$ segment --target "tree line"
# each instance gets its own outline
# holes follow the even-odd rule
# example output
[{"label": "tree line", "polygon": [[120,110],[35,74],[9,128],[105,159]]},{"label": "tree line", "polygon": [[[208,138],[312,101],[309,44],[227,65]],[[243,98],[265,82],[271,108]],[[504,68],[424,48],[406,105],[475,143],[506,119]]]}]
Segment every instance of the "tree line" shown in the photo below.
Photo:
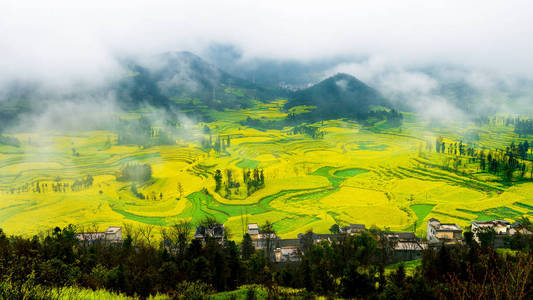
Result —
[{"label": "tree line", "polygon": [[516,119],[514,126],[515,126],[514,131],[516,133],[521,137],[525,137],[529,135],[533,135],[533,120],[522,120],[518,119],[517,121]]},{"label": "tree line", "polygon": [[163,128],[153,127],[152,123],[146,116],[142,116],[138,119],[130,120],[119,119],[115,127],[115,131],[117,134],[117,144],[122,145],[127,145],[131,144],[140,145],[147,147],[158,145],[176,145],[176,140],[173,136],[173,132],[179,124],[174,122],[172,123],[167,121]]},{"label": "tree line", "polygon": [[[504,149],[494,151],[483,149],[477,149],[473,146],[466,146],[462,141],[445,143],[442,137],[437,137],[435,144],[435,149],[437,153],[445,153],[456,156],[453,162],[453,166],[456,172],[461,164],[459,157],[464,156],[470,163],[478,163],[480,170],[501,176],[506,181],[510,182],[514,179],[515,172],[519,172],[520,178],[524,178],[528,168],[526,163],[530,160],[529,154],[530,144],[526,141],[516,144],[513,142]],[[531,163],[531,178],[533,178],[533,163]]]},{"label": "tree line", "polygon": [[208,151],[213,150],[217,153],[221,153],[226,151],[226,148],[229,148],[231,145],[231,138],[229,135],[225,136],[217,135],[214,139],[209,129],[206,125],[204,128],[204,134],[206,131],[209,135],[209,138],[207,138],[203,137],[200,142],[202,148],[203,148]]},{"label": "tree line", "polygon": [[76,179],[71,183],[63,181],[60,177],[56,177],[53,182],[43,182],[38,180],[34,182],[25,184],[19,187],[15,188],[10,188],[7,192],[12,194],[17,193],[27,192],[40,193],[55,192],[57,193],[61,192],[65,193],[68,190],[74,192],[82,191],[93,187],[94,179],[92,175],[87,175]]},{"label": "tree line", "polygon": [[[228,238],[223,241],[208,238],[204,241],[191,238],[192,226],[184,222],[161,229],[162,242],[158,243],[154,240],[154,225],[124,226],[125,239],[118,243],[82,242],[75,237],[81,231],[73,226],[56,228],[41,235],[30,238],[19,236],[8,236],[0,229],[0,293],[8,299],[16,298],[17,287],[40,286],[52,287],[75,286],[107,290],[145,297],[163,292],[174,299],[182,299],[182,286],[191,284],[206,292],[233,290],[244,284],[257,283],[268,288],[272,299],[277,299],[276,288],[280,286],[303,289],[302,299],[317,296],[369,299],[528,299],[532,296],[533,278],[533,243],[531,236],[520,237],[525,242],[510,244],[517,252],[510,254],[502,254],[493,250],[487,242],[477,243],[471,232],[465,232],[465,243],[456,247],[425,250],[420,266],[408,275],[402,265],[387,273],[384,266],[390,261],[389,252],[380,236],[380,231],[376,229],[353,236],[345,235],[331,242],[324,241],[317,243],[303,237],[299,262],[275,263],[267,250],[255,250],[247,233],[240,245]],[[207,293],[198,299],[208,299]],[[16,287],[7,291],[6,286]],[[310,231],[306,236],[313,236]]]},{"label": "tree line", "polygon": [[151,165],[147,163],[143,164],[132,163],[126,165],[121,168],[119,176],[117,178],[118,181],[123,181],[144,182],[150,180],[152,177],[152,170]]}]

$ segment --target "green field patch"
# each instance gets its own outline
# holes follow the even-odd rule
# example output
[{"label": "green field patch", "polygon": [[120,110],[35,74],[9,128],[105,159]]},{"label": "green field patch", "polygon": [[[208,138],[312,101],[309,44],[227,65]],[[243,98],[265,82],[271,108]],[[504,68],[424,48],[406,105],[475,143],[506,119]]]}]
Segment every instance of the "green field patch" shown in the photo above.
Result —
[{"label": "green field patch", "polygon": [[416,270],[417,267],[421,266],[423,260],[419,259],[415,259],[417,260],[412,260],[403,262],[399,262],[385,267],[385,274],[389,274],[394,271],[395,271],[402,265],[404,266],[406,274],[412,276]]},{"label": "green field patch", "polygon": [[191,219],[192,223],[197,223],[204,219],[207,216],[213,217],[219,222],[224,223],[230,217],[248,214],[253,215],[261,214],[269,211],[261,206],[255,205],[227,204],[216,201],[213,197],[202,192],[198,191],[191,194],[186,198],[191,202],[191,206],[187,207],[178,217],[187,219]]},{"label": "green field patch", "polygon": [[340,183],[344,181],[344,178],[340,178],[335,176],[332,176],[330,172],[331,170],[335,169],[335,167],[329,166],[324,166],[314,171],[311,175],[322,176],[327,178],[334,187],[339,187]]},{"label": "green field patch", "polygon": [[501,207],[497,207],[484,210],[480,211],[476,211],[465,209],[458,208],[457,211],[465,212],[467,213],[476,215],[476,221],[485,221],[497,219],[517,219],[521,217],[525,213],[503,206]]},{"label": "green field patch", "polygon": [[288,197],[286,201],[292,201],[296,202],[303,201],[314,202],[318,203],[319,200],[339,190],[336,186],[335,188],[331,188],[323,190],[312,191],[312,192],[300,194]]},{"label": "green field patch", "polygon": [[424,219],[431,211],[435,205],[433,204],[415,204],[410,206],[410,209],[416,214],[417,218],[417,227],[419,227]]},{"label": "green field patch", "polygon": [[179,216],[181,218],[190,218],[193,223],[197,223],[205,218],[206,216],[213,217],[219,222],[224,223],[231,216],[227,213],[219,210],[209,208],[208,203],[212,197],[201,192],[195,192],[187,196],[187,200],[188,199],[192,205],[183,211]]},{"label": "green field patch", "polygon": [[260,163],[259,161],[248,159],[244,159],[242,160],[236,164],[237,167],[247,169],[255,169]]},{"label": "green field patch", "polygon": [[387,150],[389,146],[388,145],[380,144],[374,144],[373,142],[367,141],[362,141],[357,143],[358,145],[358,149],[360,150],[379,151],[383,151]]},{"label": "green field patch", "polygon": [[519,202],[514,202],[513,204],[520,207],[527,209],[530,211],[533,211],[533,206],[529,205]]},{"label": "green field patch", "polygon": [[355,168],[352,168],[348,169],[338,170],[334,172],[334,175],[338,177],[345,178],[353,177],[357,175],[369,172],[369,171],[365,169]]},{"label": "green field patch", "polygon": [[280,211],[270,206],[270,202],[277,198],[282,197],[288,194],[295,193],[303,191],[304,190],[284,190],[272,195],[271,195],[264,197],[259,200],[258,205],[262,207],[266,210],[273,210]]},{"label": "green field patch", "polygon": [[446,213],[439,211],[432,211],[431,214],[436,214],[446,216],[453,218],[462,220],[467,221],[471,221],[473,220],[463,217]]},{"label": "green field patch", "polygon": [[282,234],[293,231],[295,228],[299,228],[311,223],[321,220],[319,218],[312,216],[301,216],[303,217],[291,218],[285,218],[273,224],[274,228],[277,233]]},{"label": "green field patch", "polygon": [[127,219],[142,223],[161,226],[167,226],[166,217],[143,216],[142,216],[125,211],[124,210],[111,208],[113,211],[122,215]]}]

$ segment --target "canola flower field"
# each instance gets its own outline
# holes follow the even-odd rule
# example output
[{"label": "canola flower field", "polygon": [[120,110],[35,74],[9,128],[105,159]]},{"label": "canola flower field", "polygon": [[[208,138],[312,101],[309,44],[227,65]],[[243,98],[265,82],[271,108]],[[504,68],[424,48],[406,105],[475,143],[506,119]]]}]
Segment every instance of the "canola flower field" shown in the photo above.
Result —
[{"label": "canola flower field", "polygon": [[[277,233],[284,238],[291,238],[310,229],[319,233],[327,233],[331,225],[357,223],[393,230],[415,231],[420,235],[425,235],[427,219],[433,218],[467,227],[471,221],[494,219],[516,220],[522,216],[533,217],[533,182],[526,180],[509,185],[482,171],[475,165],[465,163],[459,172],[448,171],[438,167],[448,155],[426,151],[426,143],[432,143],[436,135],[443,135],[447,141],[458,141],[474,129],[479,136],[476,146],[492,149],[503,148],[511,142],[521,141],[509,126],[497,125],[466,128],[450,124],[435,129],[407,114],[402,128],[388,128],[383,122],[368,126],[347,120],[324,121],[316,124],[326,134],[320,139],[292,133],[291,128],[258,130],[240,124],[249,116],[266,120],[280,120],[288,115],[279,108],[284,104],[282,100],[268,104],[256,104],[253,109],[210,112],[215,122],[196,124],[190,127],[191,135],[197,139],[178,140],[177,145],[145,147],[137,145],[117,145],[117,135],[109,131],[12,133],[21,143],[20,147],[0,145],[0,228],[15,234],[36,234],[51,227],[72,224],[89,226],[95,224],[101,229],[122,224],[148,224],[166,227],[183,219],[196,224],[208,215],[225,224],[236,240],[241,238],[245,223],[272,222]],[[240,177],[243,169],[261,168],[265,175],[265,187],[246,197],[244,193],[234,199],[227,199],[215,193],[214,170],[232,169],[236,177]],[[121,167],[129,163],[151,164],[153,179],[137,185],[137,190],[148,197],[142,200],[131,191],[131,182],[117,180]],[[205,124],[218,135],[231,136],[231,145],[220,154],[201,148],[199,140],[206,134],[201,131]],[[90,174],[95,179],[91,187],[78,190],[53,191],[51,187],[58,182],[72,182]],[[37,192],[33,187],[37,183],[47,187]],[[177,186],[182,185],[181,194]]]}]

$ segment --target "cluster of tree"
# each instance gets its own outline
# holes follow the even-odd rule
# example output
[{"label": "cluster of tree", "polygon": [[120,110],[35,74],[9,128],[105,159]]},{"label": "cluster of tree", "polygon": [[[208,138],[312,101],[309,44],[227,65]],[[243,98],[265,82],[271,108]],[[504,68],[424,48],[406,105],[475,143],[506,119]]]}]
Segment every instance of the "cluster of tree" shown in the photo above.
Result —
[{"label": "cluster of tree", "polygon": [[137,186],[135,183],[132,183],[130,187],[130,189],[133,195],[135,195],[137,198],[145,200],[144,199],[146,198],[145,195],[138,191]]},{"label": "cluster of tree", "polygon": [[92,187],[94,180],[94,179],[92,175],[88,175],[80,179],[76,179],[73,184],[70,185],[72,191],[80,191]]},{"label": "cluster of tree", "polygon": [[[285,263],[275,263],[270,254],[271,249],[255,250],[249,235],[245,234],[241,246],[229,239],[190,240],[191,226],[185,222],[161,229],[163,241],[157,244],[153,237],[154,226],[125,227],[125,240],[116,244],[80,241],[76,237],[77,230],[71,225],[63,229],[57,228],[41,237],[26,238],[21,236],[7,237],[0,229],[0,279],[15,287],[23,287],[29,284],[54,287],[75,285],[95,289],[104,289],[144,297],[158,293],[165,293],[178,298],[183,295],[182,286],[195,282],[200,286],[207,285],[209,291],[233,290],[242,285],[254,283],[266,286],[274,293],[276,285],[304,289],[311,295],[365,299],[530,299],[533,289],[533,242],[530,236],[514,254],[505,255],[495,251],[486,243],[477,244],[471,232],[465,232],[465,244],[453,248],[443,247],[439,250],[429,249],[424,252],[421,265],[408,276],[402,265],[388,274],[384,269],[390,254],[383,245],[379,230],[352,236],[346,235],[334,241],[315,243],[304,236],[301,241],[302,251],[300,261]],[[7,284],[0,284],[1,290]]]},{"label": "cluster of tree", "polygon": [[[306,134],[313,137],[319,138],[323,137],[324,133],[318,131],[318,129],[311,126],[301,125],[303,123],[313,123],[336,118],[334,116],[326,117],[331,115],[322,116],[324,115],[312,111],[299,114],[295,114],[294,112],[289,112],[286,118],[279,120],[264,120],[257,118],[248,117],[247,119],[240,122],[241,125],[260,130],[267,130],[271,129],[280,130],[289,126],[294,126],[292,133],[297,134]],[[370,124],[384,120],[386,120],[390,127],[400,127],[403,123],[403,115],[398,110],[393,109],[389,110],[381,110],[357,111],[351,119],[362,121],[366,121]],[[311,132],[315,130],[318,132]]]},{"label": "cluster of tree", "polygon": [[478,157],[480,168],[489,172],[503,175],[505,180],[512,181],[515,171],[520,171],[520,176],[524,178],[527,168],[525,161],[520,161],[520,158],[524,159],[527,155],[527,150],[529,146],[527,142],[521,143],[517,147],[513,141],[504,151],[490,152],[485,156],[484,151],[479,152]]},{"label": "cluster of tree", "polygon": [[530,144],[526,141],[522,142],[519,142],[518,145],[515,145],[514,142],[509,146],[507,150],[508,152],[512,152],[520,157],[521,159],[526,160],[528,159],[528,152],[530,148]]},{"label": "cluster of tree", "polygon": [[516,120],[514,125],[515,127],[513,131],[519,135],[519,137],[524,137],[529,135],[533,135],[533,120],[518,120],[520,119]]},{"label": "cluster of tree", "polygon": [[151,165],[147,163],[145,164],[138,164],[134,163],[132,164],[128,164],[121,169],[120,174],[116,179],[120,181],[125,181],[144,182],[150,180],[152,176],[152,170]]},{"label": "cluster of tree", "polygon": [[17,138],[9,136],[4,135],[0,135],[0,145],[7,145],[16,147],[20,147],[20,142]]},{"label": "cluster of tree", "polygon": [[369,112],[368,117],[369,119],[386,120],[388,125],[391,127],[400,127],[403,123],[403,114],[399,112],[399,111],[395,109],[392,109],[388,111],[384,110],[374,110]]},{"label": "cluster of tree", "polygon": [[[467,158],[470,162],[479,164],[480,169],[497,175],[501,175],[505,181],[512,181],[516,171],[520,171],[520,177],[524,179],[527,169],[526,161],[528,158],[528,152],[530,148],[530,144],[526,141],[516,144],[513,142],[504,150],[494,151],[476,150],[473,146],[469,147],[461,142],[457,143],[445,143],[442,137],[437,137],[435,147],[437,153],[445,153],[456,156],[453,162],[454,168],[457,172],[462,161],[457,157],[463,156]],[[531,168],[531,176],[533,179],[533,165]]]},{"label": "cluster of tree", "polygon": [[[231,146],[231,138],[229,135],[225,136],[217,135],[215,139],[213,139],[213,135],[209,134],[209,138],[202,138],[201,141],[201,147],[208,151],[212,149],[216,152],[218,153],[225,152],[227,148]],[[205,133],[205,128],[204,131]]]},{"label": "cluster of tree", "polygon": [[80,155],[80,153],[74,148],[70,149],[72,150],[72,156],[79,157]]},{"label": "cluster of tree", "polygon": [[[92,175],[88,175],[76,180],[70,185],[66,182],[61,182],[56,179],[56,183],[51,183],[50,186],[53,192],[66,192],[66,189],[70,187],[72,192],[76,192],[84,190],[92,187],[93,185],[94,179]],[[49,183],[41,183],[37,181],[33,190],[34,192],[39,193],[43,193],[48,191]]]},{"label": "cluster of tree", "polygon": [[[224,173],[225,173],[225,182],[222,171],[217,169],[214,174],[213,177],[215,181],[215,191],[220,194],[222,190],[225,192],[225,197],[229,199],[232,193],[236,194],[240,194],[240,190],[241,184],[234,175],[232,169],[226,169]],[[264,187],[264,173],[262,169],[256,168],[252,170],[248,169],[243,169],[242,174],[243,183],[244,183],[246,187],[247,195],[249,196],[256,191]]]},{"label": "cluster of tree", "polygon": [[456,143],[450,143],[446,144],[441,136],[439,136],[436,140],[435,148],[437,153],[445,153],[462,156],[474,156],[475,154],[475,148],[473,147],[467,147],[461,140],[459,143],[455,142]]},{"label": "cluster of tree", "polygon": [[25,183],[24,185],[14,188],[16,187],[12,187],[6,190],[2,190],[5,192],[12,194],[16,193],[15,192],[19,194],[23,192],[28,192],[33,189],[33,191],[35,191],[33,188],[34,184],[33,182],[31,183]]},{"label": "cluster of tree", "polygon": [[302,125],[293,128],[292,133],[295,134],[303,134],[309,136],[314,139],[321,139],[325,136],[325,132],[320,130],[320,128],[312,126]]},{"label": "cluster of tree", "polygon": [[256,168],[252,170],[247,169],[243,169],[243,181],[246,185],[247,189],[247,195],[249,196],[255,192],[256,191],[264,187],[265,183],[264,179],[264,173],[262,169],[260,170]]},{"label": "cluster of tree", "polygon": [[87,175],[80,178],[75,179],[73,183],[71,184],[62,180],[59,176],[55,178],[54,182],[41,182],[38,180],[31,183],[27,183],[17,188],[11,188],[7,191],[12,194],[16,193],[29,192],[31,191],[36,193],[55,192],[61,192],[65,193],[68,190],[74,192],[81,191],[92,187],[93,185],[94,179],[92,175]]},{"label": "cluster of tree", "polygon": [[172,129],[177,127],[177,123],[167,124],[164,128],[154,127],[153,128],[152,123],[146,116],[142,116],[138,119],[131,120],[129,119],[119,119],[115,129],[117,133],[117,143],[121,145],[132,144],[140,145],[147,147],[158,145],[175,145],[177,141],[173,138]]},{"label": "cluster of tree", "polygon": [[244,120],[240,122],[241,125],[259,130],[266,130],[273,129],[280,130],[287,126],[290,126],[298,123],[296,115],[290,113],[285,119],[279,120],[265,120],[257,118],[248,117]]}]

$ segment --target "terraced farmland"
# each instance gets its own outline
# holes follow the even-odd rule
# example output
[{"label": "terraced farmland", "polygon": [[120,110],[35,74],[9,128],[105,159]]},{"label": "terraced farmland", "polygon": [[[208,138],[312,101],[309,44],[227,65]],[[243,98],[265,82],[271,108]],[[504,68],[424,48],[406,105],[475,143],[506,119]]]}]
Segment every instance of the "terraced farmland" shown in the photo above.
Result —
[{"label": "terraced farmland", "polygon": [[[365,127],[353,121],[337,120],[314,124],[326,133],[322,139],[313,139],[305,135],[292,134],[290,128],[261,130],[246,127],[238,123],[249,116],[262,117],[267,120],[278,120],[286,116],[279,108],[279,103],[259,104],[251,110],[211,112],[219,121],[198,125],[192,130],[193,139],[179,141],[178,145],[145,147],[134,145],[117,145],[115,134],[106,131],[57,133],[53,132],[19,133],[14,134],[22,143],[21,147],[0,146],[0,227],[11,233],[34,234],[53,226],[97,224],[102,227],[127,223],[165,226],[183,219],[197,223],[208,215],[227,225],[236,240],[240,239],[245,221],[263,223],[269,219],[282,237],[293,238],[299,233],[311,229],[325,234],[332,224],[363,223],[368,227],[375,226],[397,230],[415,230],[422,236],[425,232],[425,223],[430,217],[467,226],[470,221],[497,218],[513,220],[525,215],[533,217],[533,183],[526,181],[509,186],[492,179],[490,175],[476,170],[474,165],[466,165],[464,172],[447,171],[439,166],[446,155],[421,151],[430,133],[423,124],[408,120],[401,130]],[[243,169],[261,168],[265,175],[265,187],[247,196],[243,187],[234,199],[225,199],[215,191],[214,171],[230,169],[239,179]],[[151,164],[153,179],[136,185],[136,189],[147,198],[141,199],[132,192],[132,182],[117,181],[120,168],[129,163]],[[207,124],[216,134],[231,137],[231,144],[221,154],[201,148],[199,140],[202,136],[201,128]],[[509,129],[482,127],[479,146],[492,147],[518,139]],[[89,175],[95,178],[92,186],[76,191],[66,190],[54,191],[50,188],[59,182],[71,184]],[[451,138],[459,138],[460,134],[451,129],[437,132]],[[36,192],[36,182],[46,187]],[[497,132],[497,138],[490,132]]]}]

